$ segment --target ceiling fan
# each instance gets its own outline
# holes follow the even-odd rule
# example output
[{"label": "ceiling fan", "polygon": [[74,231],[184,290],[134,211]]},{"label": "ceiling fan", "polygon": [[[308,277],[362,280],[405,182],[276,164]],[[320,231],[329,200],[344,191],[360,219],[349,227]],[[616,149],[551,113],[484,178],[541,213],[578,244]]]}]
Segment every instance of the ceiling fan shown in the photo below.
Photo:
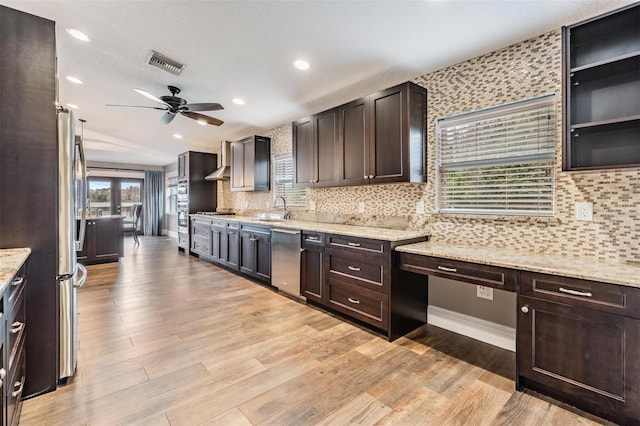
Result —
[{"label": "ceiling fan", "polygon": [[209,116],[197,113],[196,111],[210,111],[221,110],[224,108],[218,103],[193,103],[189,104],[186,100],[177,96],[181,90],[177,87],[168,85],[168,89],[171,94],[158,97],[142,89],[135,88],[134,90],[140,94],[162,105],[154,107],[130,105],[121,105],[107,104],[107,106],[120,106],[125,107],[148,108],[156,109],[165,111],[160,120],[161,124],[167,124],[171,122],[178,113],[189,118],[196,120],[200,123],[220,126],[224,122]]}]

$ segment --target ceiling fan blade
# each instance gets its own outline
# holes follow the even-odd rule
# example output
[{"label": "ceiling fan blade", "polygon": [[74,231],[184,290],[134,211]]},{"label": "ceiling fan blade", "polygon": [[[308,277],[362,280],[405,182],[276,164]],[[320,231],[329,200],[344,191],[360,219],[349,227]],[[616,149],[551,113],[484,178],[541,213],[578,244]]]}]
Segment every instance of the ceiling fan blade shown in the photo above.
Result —
[{"label": "ceiling fan blade", "polygon": [[124,107],[143,108],[153,109],[162,110],[167,110],[167,108],[158,107],[146,106],[130,105],[110,104],[106,104],[106,106]]},{"label": "ceiling fan blade", "polygon": [[223,106],[218,103],[193,103],[191,104],[187,104],[179,107],[180,111],[190,112],[195,111],[211,111],[220,110],[224,109]]},{"label": "ceiling fan blade", "polygon": [[134,88],[135,91],[151,100],[152,100],[165,106],[170,109],[171,109],[171,105],[161,99],[146,91],[142,89]]},{"label": "ceiling fan blade", "polygon": [[180,111],[181,114],[192,119],[208,124],[213,125],[219,126],[223,124],[223,121],[219,120],[218,119],[201,114],[193,112],[184,111]]},{"label": "ceiling fan blade", "polygon": [[174,118],[176,114],[174,112],[168,111],[167,112],[163,114],[160,120],[161,123],[163,124],[167,124],[171,122]]}]

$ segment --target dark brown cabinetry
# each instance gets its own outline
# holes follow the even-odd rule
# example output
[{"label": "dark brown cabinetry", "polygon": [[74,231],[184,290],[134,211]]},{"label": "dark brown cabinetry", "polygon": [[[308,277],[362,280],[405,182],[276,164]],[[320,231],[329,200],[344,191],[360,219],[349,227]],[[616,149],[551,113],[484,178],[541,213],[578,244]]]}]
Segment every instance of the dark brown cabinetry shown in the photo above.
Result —
[{"label": "dark brown cabinetry", "polygon": [[201,211],[215,211],[217,206],[217,181],[205,180],[207,175],[217,168],[217,154],[189,151],[178,155],[178,250],[189,251],[192,246],[190,238],[191,234],[189,215]]},{"label": "dark brown cabinetry", "polygon": [[2,406],[2,424],[11,425],[17,425],[20,417],[26,374],[25,368],[26,364],[25,341],[27,332],[26,305],[26,293],[27,277],[25,264],[12,279],[2,295],[0,306],[2,310],[2,319],[0,323],[1,337],[0,345],[1,351],[0,382],[2,391],[0,406]]},{"label": "dark brown cabinetry", "polygon": [[259,136],[252,136],[242,140],[231,143],[231,191],[268,191],[270,188],[270,146],[271,142],[270,138]]},{"label": "dark brown cabinetry", "polygon": [[336,108],[310,117],[296,121],[293,125],[293,154],[296,160],[294,181],[297,187],[311,187],[336,186],[338,178],[338,164],[336,160],[339,156],[338,133],[338,112]]},{"label": "dark brown cabinetry", "polygon": [[87,219],[85,239],[83,251],[77,253],[78,262],[85,264],[91,264],[107,262],[117,262],[123,255],[123,245],[124,237],[122,217],[105,217],[101,218]]},{"label": "dark brown cabinetry", "polygon": [[640,289],[569,278],[525,272],[520,272],[520,293],[518,301],[517,362],[517,385],[540,391],[593,413],[623,424],[638,424],[640,420],[640,316]]},{"label": "dark brown cabinetry", "polygon": [[312,232],[302,231],[301,256],[301,294],[309,300],[319,303],[323,303],[323,284],[324,272],[323,268],[324,262],[324,234]]},{"label": "dark brown cabinetry", "polygon": [[293,123],[293,154],[296,174],[295,185],[299,187],[360,185],[368,183],[425,182],[426,100],[426,89],[409,82],[403,84],[378,92],[333,109]]},{"label": "dark brown cabinetry", "polygon": [[239,266],[238,260],[239,258],[239,224],[229,222],[222,220],[213,220],[211,224],[211,261],[218,264],[237,270]]},{"label": "dark brown cabinetry", "polygon": [[565,90],[565,137],[563,166],[565,170],[595,169],[640,166],[640,4],[631,6],[563,29],[565,51],[564,66]]},{"label": "dark brown cabinetry", "polygon": [[239,266],[240,272],[265,282],[270,283],[271,279],[271,233],[270,228],[266,227],[244,224],[240,226],[240,253]]}]

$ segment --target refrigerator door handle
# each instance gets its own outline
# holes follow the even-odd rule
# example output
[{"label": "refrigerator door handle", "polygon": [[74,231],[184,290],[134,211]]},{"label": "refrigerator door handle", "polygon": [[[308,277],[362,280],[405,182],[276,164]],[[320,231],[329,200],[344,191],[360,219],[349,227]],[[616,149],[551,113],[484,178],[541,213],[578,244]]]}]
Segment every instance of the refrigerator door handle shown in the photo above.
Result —
[{"label": "refrigerator door handle", "polygon": [[[77,253],[83,251],[86,230],[87,218],[87,212],[86,214],[87,207],[88,189],[85,156],[82,139],[76,135],[75,143],[78,149],[79,155],[79,165],[81,177],[82,178],[81,183],[82,202],[80,227],[78,233],[78,238],[75,243]],[[85,277],[86,275],[86,268],[85,270]]]},{"label": "refrigerator door handle", "polygon": [[[78,263],[77,265],[76,274],[74,274],[73,286],[77,288],[82,287],[84,284],[86,280],[87,276],[87,271],[84,265]],[[82,272],[82,275],[80,279],[77,279],[77,274],[78,270]]]}]

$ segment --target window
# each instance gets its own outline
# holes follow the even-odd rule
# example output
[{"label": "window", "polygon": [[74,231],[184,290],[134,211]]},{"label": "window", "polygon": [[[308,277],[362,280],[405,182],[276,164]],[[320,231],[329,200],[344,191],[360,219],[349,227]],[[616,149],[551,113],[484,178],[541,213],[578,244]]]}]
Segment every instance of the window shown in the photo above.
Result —
[{"label": "window", "polygon": [[554,210],[554,159],[556,127],[555,122],[555,99],[553,94],[536,98],[440,119],[436,126],[436,211],[446,213],[491,214],[539,216],[552,215]]},{"label": "window", "polygon": [[123,215],[127,221],[132,219],[132,208],[133,204],[141,202],[141,197],[143,186],[143,180],[134,178],[93,177],[88,177],[89,191],[89,215],[96,215],[104,216],[113,215]]},{"label": "window", "polygon": [[293,162],[291,153],[280,155],[274,157],[274,207],[275,205],[275,200],[280,196],[284,197],[288,207],[306,207],[306,193],[305,189],[293,188]]}]

